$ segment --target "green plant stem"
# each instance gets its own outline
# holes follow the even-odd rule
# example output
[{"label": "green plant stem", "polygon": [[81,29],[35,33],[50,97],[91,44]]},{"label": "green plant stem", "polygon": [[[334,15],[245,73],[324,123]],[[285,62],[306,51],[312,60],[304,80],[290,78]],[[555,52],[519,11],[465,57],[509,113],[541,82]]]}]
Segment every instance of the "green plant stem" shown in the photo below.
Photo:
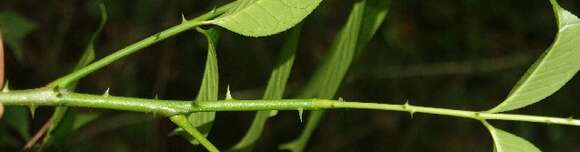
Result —
[{"label": "green plant stem", "polygon": [[237,1],[234,1],[200,16],[195,18],[191,20],[185,20],[180,24],[172,27],[132,44],[109,55],[95,62],[90,64],[85,67],[67,75],[60,78],[48,85],[53,86],[66,87],[72,83],[75,82],[91,73],[104,67],[110,64],[115,61],[132,54],[142,49],[165,39],[173,36],[180,33],[194,28],[201,25],[205,24],[204,21],[215,17],[222,14],[228,10],[232,7],[236,5]]},{"label": "green plant stem", "polygon": [[219,149],[212,144],[208,139],[192,125],[191,124],[185,115],[176,115],[170,117],[170,120],[181,128],[183,129],[191,135],[207,149],[208,151],[213,152],[219,152]]},{"label": "green plant stem", "polygon": [[19,90],[0,93],[0,104],[7,106],[15,105],[26,106],[62,106],[109,109],[159,114],[170,117],[176,115],[198,112],[223,111],[249,111],[272,110],[296,110],[300,109],[307,110],[338,109],[360,109],[410,112],[412,117],[414,113],[423,113],[467,118],[479,120],[504,120],[543,123],[577,126],[580,126],[580,120],[571,118],[564,118],[540,116],[515,114],[492,113],[475,111],[459,110],[440,108],[417,106],[406,104],[393,104],[362,102],[349,102],[337,100],[319,99],[303,99],[253,100],[233,100],[211,101],[199,101],[191,105],[191,101],[175,100],[162,100],[112,96],[108,95],[94,95],[70,92],[63,89],[56,89],[45,87],[43,88],[24,90]]}]

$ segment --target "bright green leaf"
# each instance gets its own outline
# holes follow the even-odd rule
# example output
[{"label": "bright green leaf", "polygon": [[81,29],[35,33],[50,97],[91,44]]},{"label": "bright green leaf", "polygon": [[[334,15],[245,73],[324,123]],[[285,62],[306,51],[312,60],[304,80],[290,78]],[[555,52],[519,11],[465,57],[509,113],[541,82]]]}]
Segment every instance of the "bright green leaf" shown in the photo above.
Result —
[{"label": "bright green leaf", "polygon": [[300,22],[314,10],[319,5],[322,0],[239,0],[240,4],[235,8],[221,16],[213,20],[208,21],[209,24],[215,24],[242,35],[255,37],[266,36],[276,34],[286,30],[294,26]]},{"label": "bright green leaf", "polygon": [[[360,0],[355,3],[347,22],[336,37],[330,51],[329,55],[323,62],[309,82],[299,98],[310,98],[314,97],[319,98],[330,99],[334,98],[356,55],[361,52],[383,22],[389,7],[390,1],[386,0]],[[310,113],[305,129],[298,138],[288,143],[282,145],[278,148],[296,152],[303,151],[309,139],[323,115],[323,111],[315,111]]]},{"label": "bright green leaf", "polygon": [[550,0],[553,10],[557,19],[558,28],[561,30],[565,28],[566,26],[575,24],[580,23],[580,19],[578,19],[578,17],[560,6],[557,2],[557,0]]},{"label": "bright green leaf", "polygon": [[3,35],[4,40],[7,46],[11,48],[14,54],[17,61],[22,62],[24,57],[21,42],[28,34],[37,29],[36,23],[21,15],[10,12],[0,12],[0,30]]},{"label": "bright green leaf", "polygon": [[494,143],[494,151],[497,152],[541,152],[541,150],[540,150],[531,143],[524,139],[510,133],[494,127],[485,121],[481,121],[484,125],[489,131],[493,139]]},{"label": "bright green leaf", "polygon": [[[41,143],[42,147],[50,145],[59,145],[63,144],[65,138],[77,129],[74,125],[80,125],[84,124],[93,119],[86,119],[82,117],[77,118],[76,112],[69,112],[67,107],[57,107],[54,112],[49,121],[50,121],[51,125],[48,130]],[[100,19],[100,23],[96,31],[92,34],[88,43],[82,55],[74,69],[75,71],[80,69],[91,63],[95,58],[95,51],[94,44],[99,36],[107,21],[108,17],[106,8],[103,3],[99,3]],[[77,87],[78,81],[74,81],[67,89],[73,90]],[[75,122],[78,120],[82,120],[84,122]]]},{"label": "bright green leaf", "polygon": [[[212,101],[218,99],[219,83],[219,75],[217,58],[216,51],[217,41],[219,37],[219,29],[213,28],[208,30],[198,29],[207,39],[208,43],[208,50],[204,74],[201,86],[195,101]],[[215,118],[215,112],[200,112],[198,113],[193,113],[188,116],[190,123],[200,131],[204,136],[208,135],[211,129],[213,122]],[[193,141],[189,141],[195,144],[198,142]]]},{"label": "bright green leaf", "polygon": [[215,28],[206,30],[200,29],[197,30],[200,32],[207,38],[208,44],[208,50],[206,62],[205,66],[205,70],[202,82],[201,87],[196,98],[196,101],[203,101],[216,100],[218,99],[219,81],[219,75],[217,58],[216,51],[217,41],[219,37],[219,30]]},{"label": "bright green leaf", "polygon": [[580,68],[580,45],[577,44],[580,42],[580,20],[575,16],[566,10],[560,7],[555,0],[551,0],[558,23],[559,30],[553,43],[528,70],[517,83],[503,102],[488,112],[500,112],[512,110],[524,107],[540,101],[556,92],[558,90],[563,86],[577,73]]},{"label": "bright green leaf", "polygon": [[[298,25],[291,30],[290,31],[287,39],[283,47],[276,64],[270,76],[266,90],[264,94],[263,99],[281,99],[283,96],[286,87],[287,81],[290,75],[295,56],[295,53],[298,46],[298,41],[300,36],[301,26],[302,25]],[[230,150],[233,151],[252,151],[253,146],[260,137],[261,135],[267,119],[272,116],[272,111],[261,111],[257,112],[251,125],[245,136]]]}]

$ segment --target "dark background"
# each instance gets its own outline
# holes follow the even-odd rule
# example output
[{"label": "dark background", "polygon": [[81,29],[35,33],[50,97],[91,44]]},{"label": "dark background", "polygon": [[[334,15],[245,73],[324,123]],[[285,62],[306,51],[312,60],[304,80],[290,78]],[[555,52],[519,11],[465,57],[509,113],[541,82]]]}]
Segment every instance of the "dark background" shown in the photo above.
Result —
[{"label": "dark background", "polygon": [[[518,0],[496,1],[472,0],[394,0],[385,22],[367,48],[354,63],[338,95],[346,100],[367,101],[402,104],[407,101],[414,105],[473,110],[487,110],[503,100],[511,88],[530,65],[551,43],[558,28],[548,0]],[[329,111],[311,140],[307,151],[439,151],[443,152],[492,151],[491,137],[478,121],[450,117],[416,114],[411,118],[408,113],[360,110],[334,110]],[[12,12],[32,20],[37,28],[22,40],[23,60],[17,61],[11,48],[7,49],[7,76],[13,89],[36,88],[70,72],[86,45],[91,34],[97,27],[99,19],[95,1],[73,0],[0,0],[0,12]],[[157,95],[162,99],[193,100],[199,87],[205,61],[206,43],[201,34],[190,31],[158,43],[92,74],[81,81],[78,92],[99,94],[110,88],[111,95],[151,98]],[[179,137],[168,135],[175,126],[163,117],[134,113],[89,109],[79,109],[83,113],[100,113],[99,118],[74,133],[67,141],[66,151],[200,151],[201,147],[192,148],[187,141]],[[97,59],[143,38],[180,23],[182,13],[188,18],[192,18],[228,1],[192,0],[106,0],[109,19],[97,43]],[[221,95],[225,93],[226,86],[230,85],[234,98],[255,99],[261,97],[285,34],[262,38],[248,38],[223,30],[218,51]],[[288,98],[299,92],[325,55],[335,34],[344,23],[354,0],[327,0],[305,20],[300,45],[287,91]],[[519,122],[492,121],[497,127],[511,132],[527,139],[544,151],[580,151],[580,128],[576,127]],[[559,91],[542,102],[512,112],[517,113],[563,117],[579,116],[580,80],[576,77]],[[218,114],[209,139],[221,149],[229,148],[243,136],[253,117],[253,112],[224,112]],[[297,136],[302,126],[295,111],[287,111],[270,120],[255,151],[275,151],[278,145]],[[29,130],[33,135],[51,115],[53,109],[44,107],[37,111]],[[15,144],[0,143],[2,151],[16,151],[26,142],[12,130],[0,136],[14,138]],[[560,0],[561,5],[575,14],[580,14],[580,2],[572,0]]]}]

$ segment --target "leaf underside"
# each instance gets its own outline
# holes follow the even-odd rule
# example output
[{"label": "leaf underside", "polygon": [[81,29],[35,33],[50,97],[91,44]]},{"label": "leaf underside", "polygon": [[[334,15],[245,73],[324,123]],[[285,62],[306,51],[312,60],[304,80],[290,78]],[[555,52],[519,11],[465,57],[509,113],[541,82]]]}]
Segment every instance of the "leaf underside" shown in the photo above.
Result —
[{"label": "leaf underside", "polygon": [[510,92],[507,98],[500,104],[488,112],[500,112],[512,110],[524,107],[540,101],[553,94],[562,87],[577,73],[580,68],[580,45],[577,44],[580,43],[580,20],[568,11],[560,7],[555,0],[551,0],[558,23],[559,30],[556,37],[551,47],[544,52],[541,56],[528,70],[522,77]]},{"label": "leaf underside", "polygon": [[[219,30],[215,28],[212,28],[207,30],[199,29],[197,30],[205,36],[208,42],[208,49],[204,75],[200,89],[197,96],[195,100],[192,104],[195,104],[195,101],[213,101],[218,99],[219,83],[219,74],[217,58],[216,51],[217,41],[219,38]],[[189,122],[201,132],[204,136],[208,135],[211,129],[213,122],[215,118],[215,112],[200,112],[198,113],[193,113],[188,116]],[[193,144],[198,144],[198,142],[194,140],[189,140]]]},{"label": "leaf underside", "polygon": [[208,21],[208,23],[218,25],[241,35],[255,37],[267,36],[279,33],[288,29],[294,26],[303,20],[307,16],[320,4],[322,0],[240,0],[240,4],[235,8],[221,16],[213,20]]},{"label": "leaf underside", "polygon": [[531,143],[524,139],[508,132],[502,130],[494,127],[484,121],[482,121],[482,122],[486,128],[487,128],[491,135],[493,139],[494,143],[494,151],[497,152],[542,152],[538,148]]}]

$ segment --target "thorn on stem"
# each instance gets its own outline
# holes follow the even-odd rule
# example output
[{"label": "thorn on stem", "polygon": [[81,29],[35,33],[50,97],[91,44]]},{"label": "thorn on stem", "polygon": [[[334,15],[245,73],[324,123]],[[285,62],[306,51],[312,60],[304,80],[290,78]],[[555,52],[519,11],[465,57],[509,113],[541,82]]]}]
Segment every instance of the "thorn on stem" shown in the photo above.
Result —
[{"label": "thorn on stem", "polygon": [[[105,97],[111,96],[110,95],[109,91],[110,93],[110,88],[107,88],[105,92],[103,94],[104,98]],[[157,99],[157,94],[156,97]]]},{"label": "thorn on stem", "polygon": [[226,94],[226,98],[224,99],[229,100],[234,100],[234,99],[231,94],[230,87],[228,84]]},{"label": "thorn on stem", "polygon": [[301,108],[298,109],[299,118],[301,123],[303,122],[303,111],[305,111]]},{"label": "thorn on stem", "polygon": [[9,87],[9,83],[7,80],[2,89],[2,92],[9,92],[10,91]]},{"label": "thorn on stem", "polygon": [[405,104],[402,105],[402,106],[404,110],[408,110],[409,109],[411,105],[410,106],[409,101],[408,99],[405,103]]},{"label": "thorn on stem", "polygon": [[29,108],[32,120],[33,119],[35,118],[35,112],[38,106],[34,105],[30,105]]},{"label": "thorn on stem", "polygon": [[185,14],[181,13],[182,24],[186,22],[187,22],[187,20],[184,15]]}]

